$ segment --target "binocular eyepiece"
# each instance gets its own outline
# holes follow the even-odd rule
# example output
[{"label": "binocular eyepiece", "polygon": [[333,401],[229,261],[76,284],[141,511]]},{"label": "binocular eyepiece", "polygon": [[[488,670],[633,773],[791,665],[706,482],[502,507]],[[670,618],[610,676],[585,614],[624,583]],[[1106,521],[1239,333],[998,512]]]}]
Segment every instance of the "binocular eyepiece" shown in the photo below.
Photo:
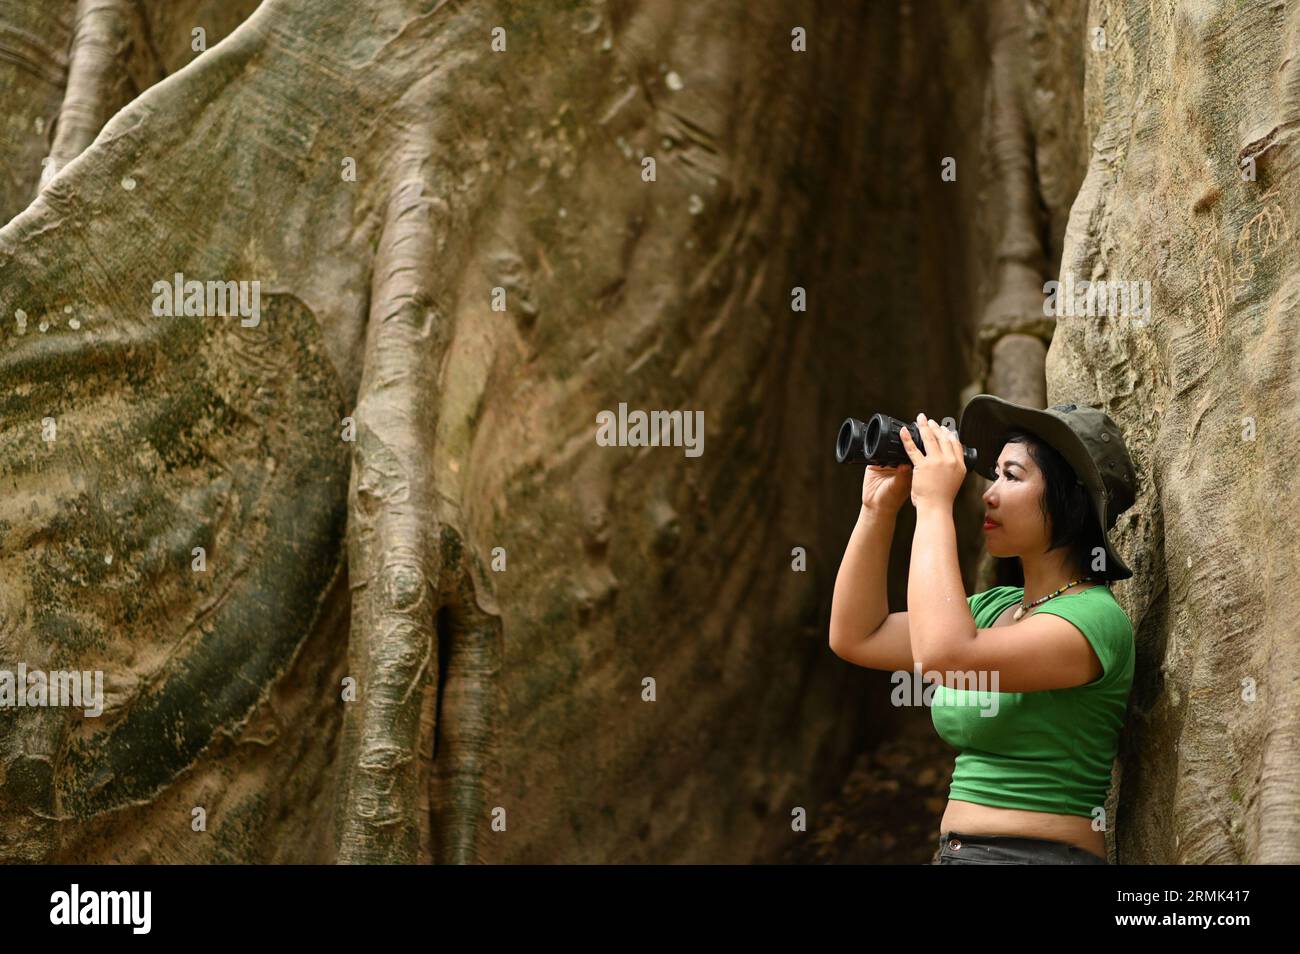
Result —
[{"label": "binocular eyepiece", "polygon": [[[858,463],[889,467],[912,463],[901,441],[901,428],[906,427],[919,450],[925,451],[920,429],[915,422],[905,423],[881,413],[876,413],[866,422],[848,417],[840,427],[836,445],[836,460],[840,463]],[[962,447],[967,471],[973,470],[977,460],[977,451],[970,447]]]}]

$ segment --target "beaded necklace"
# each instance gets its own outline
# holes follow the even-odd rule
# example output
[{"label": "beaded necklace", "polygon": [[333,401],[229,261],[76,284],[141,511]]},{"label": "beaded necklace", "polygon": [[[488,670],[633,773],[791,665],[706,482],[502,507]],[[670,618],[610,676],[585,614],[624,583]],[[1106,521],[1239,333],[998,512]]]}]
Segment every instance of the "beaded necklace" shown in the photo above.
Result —
[{"label": "beaded necklace", "polygon": [[1094,580],[1090,575],[1083,578],[1069,583],[1052,593],[1036,600],[1032,604],[1025,605],[1022,598],[1022,604],[1016,611],[1012,619],[1018,621],[1032,608],[1053,598],[1059,595],[1072,586],[1082,582],[1090,582]]}]

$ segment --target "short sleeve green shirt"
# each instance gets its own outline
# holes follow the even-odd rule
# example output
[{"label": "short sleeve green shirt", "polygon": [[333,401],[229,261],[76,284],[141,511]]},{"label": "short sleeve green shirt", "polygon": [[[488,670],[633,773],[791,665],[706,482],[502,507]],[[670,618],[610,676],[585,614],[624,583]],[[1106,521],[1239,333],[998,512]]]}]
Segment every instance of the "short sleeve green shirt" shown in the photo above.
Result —
[{"label": "short sleeve green shirt", "polygon": [[[1105,803],[1134,673],[1135,653],[1131,621],[1105,584],[1051,599],[1030,612],[1057,615],[1071,622],[1093,646],[1104,672],[1090,684],[1062,689],[1017,693],[985,693],[980,703],[981,692],[937,685],[931,699],[932,721],[940,737],[959,751],[948,797],[998,807],[1090,816]],[[977,628],[988,628],[1008,607],[1023,601],[1023,587],[995,587],[967,599]],[[996,708],[988,705],[990,695],[997,695]]]}]

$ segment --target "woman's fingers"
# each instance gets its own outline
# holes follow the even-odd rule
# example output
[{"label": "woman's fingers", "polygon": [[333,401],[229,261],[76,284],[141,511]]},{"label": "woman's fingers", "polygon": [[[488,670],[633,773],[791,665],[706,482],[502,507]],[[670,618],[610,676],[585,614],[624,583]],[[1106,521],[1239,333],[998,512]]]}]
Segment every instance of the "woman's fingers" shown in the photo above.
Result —
[{"label": "woman's fingers", "polygon": [[900,430],[900,438],[906,451],[915,464],[931,454],[946,461],[964,464],[959,441],[950,429],[920,413],[917,418],[916,423],[923,437],[927,451],[922,451],[917,448],[909,429],[905,427]]},{"label": "woman's fingers", "polygon": [[909,458],[914,464],[919,462],[924,456],[916,447],[912,439],[911,434],[907,427],[903,427],[900,431],[900,437],[903,447]]},{"label": "woman's fingers", "polygon": [[946,449],[946,453],[954,467],[960,467],[964,472],[967,468],[964,457],[963,448],[959,438],[951,429],[939,425],[938,430]]},{"label": "woman's fingers", "polygon": [[947,428],[930,418],[928,423],[933,434],[940,453],[946,461],[955,462],[955,457],[951,443],[951,435]]},{"label": "woman's fingers", "polygon": [[921,413],[917,419],[917,424],[923,434],[927,437],[926,446],[939,458],[954,465],[959,464],[965,467],[959,440],[948,428]]},{"label": "woman's fingers", "polygon": [[918,415],[918,425],[928,450],[927,456],[932,455],[938,459],[942,459],[946,456],[941,437],[936,433],[934,420],[927,418],[923,413]]},{"label": "woman's fingers", "polygon": [[955,463],[960,463],[964,470],[965,463],[962,444],[958,436],[954,430],[944,427],[945,436],[947,440]]},{"label": "woman's fingers", "polygon": [[966,459],[964,446],[958,433],[954,429],[950,434],[955,458],[961,465],[964,471],[968,469]]}]

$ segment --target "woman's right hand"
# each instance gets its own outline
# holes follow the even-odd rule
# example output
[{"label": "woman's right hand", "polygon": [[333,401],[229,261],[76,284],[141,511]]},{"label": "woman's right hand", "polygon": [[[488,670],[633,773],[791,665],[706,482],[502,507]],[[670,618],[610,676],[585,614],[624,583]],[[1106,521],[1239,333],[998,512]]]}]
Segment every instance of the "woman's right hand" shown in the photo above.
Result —
[{"label": "woman's right hand", "polygon": [[892,467],[884,467],[876,465],[867,465],[862,488],[862,502],[864,508],[888,514],[895,514],[910,497],[912,474],[912,467],[910,463]]}]

